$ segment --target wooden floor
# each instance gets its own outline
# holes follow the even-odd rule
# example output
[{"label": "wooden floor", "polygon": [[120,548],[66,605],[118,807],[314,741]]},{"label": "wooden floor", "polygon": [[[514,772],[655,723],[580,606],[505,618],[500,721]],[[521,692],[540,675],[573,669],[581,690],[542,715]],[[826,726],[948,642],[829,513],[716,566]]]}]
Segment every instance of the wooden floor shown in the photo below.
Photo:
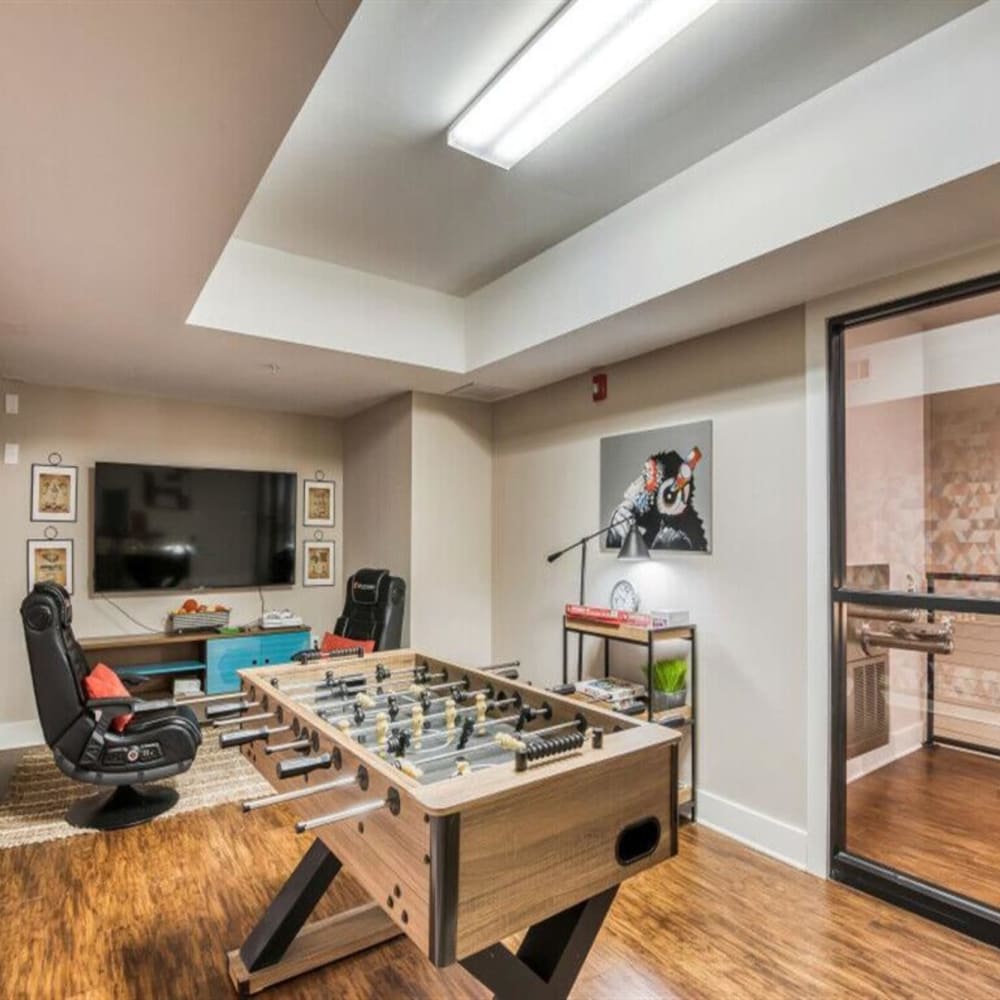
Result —
[{"label": "wooden floor", "polygon": [[920,749],[848,785],[847,844],[853,852],[1000,908],[1000,759],[942,747]]},{"label": "wooden floor", "polygon": [[[962,1000],[1000,996],[1000,958],[994,950],[848,889],[793,870],[700,826],[682,830],[681,856],[625,883],[572,996],[580,998],[812,998],[925,997]],[[305,842],[291,831],[291,817],[281,810],[266,810],[244,817],[235,804],[174,817],[133,830],[0,851],[0,997],[63,1000],[227,1000],[231,995],[223,953],[239,943],[304,850]],[[482,998],[486,992],[459,968],[438,972],[405,937],[262,994],[270,998]],[[322,903],[321,916],[358,895],[345,881]]]}]

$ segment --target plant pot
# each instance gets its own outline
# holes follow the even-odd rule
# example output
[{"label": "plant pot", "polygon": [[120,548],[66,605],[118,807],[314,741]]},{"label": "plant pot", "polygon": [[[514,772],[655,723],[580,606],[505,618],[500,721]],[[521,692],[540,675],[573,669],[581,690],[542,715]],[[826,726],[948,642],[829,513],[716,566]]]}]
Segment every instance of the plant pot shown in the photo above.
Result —
[{"label": "plant pot", "polygon": [[656,690],[652,690],[652,706],[654,711],[659,711],[677,708],[684,706],[687,702],[687,689],[683,688],[673,692],[668,692]]}]

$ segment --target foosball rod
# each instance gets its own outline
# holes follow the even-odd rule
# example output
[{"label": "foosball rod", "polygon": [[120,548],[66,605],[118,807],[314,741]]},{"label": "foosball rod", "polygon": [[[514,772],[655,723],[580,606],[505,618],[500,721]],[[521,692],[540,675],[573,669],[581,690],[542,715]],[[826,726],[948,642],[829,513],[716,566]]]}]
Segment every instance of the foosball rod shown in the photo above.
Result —
[{"label": "foosball rod", "polygon": [[286,743],[271,745],[270,744],[265,747],[265,754],[270,755],[284,751],[306,749],[310,748],[311,744],[310,740],[306,739],[297,739]]},{"label": "foosball rod", "polygon": [[265,727],[255,730],[242,730],[221,734],[219,738],[219,744],[222,749],[258,741],[262,739],[267,740],[272,735],[292,730],[290,724],[276,727]]},{"label": "foosball rod", "polygon": [[359,683],[365,688],[381,684],[390,679],[403,680],[414,678],[419,674],[424,674],[428,677],[445,677],[446,673],[430,674],[430,666],[403,668],[396,672],[387,670],[380,676],[379,672],[355,672],[338,677],[329,669],[323,678],[289,684],[282,684],[274,677],[271,682],[276,689],[285,692],[291,692],[310,689],[319,692],[342,684],[355,685]]},{"label": "foosball rod", "polygon": [[258,799],[246,801],[242,804],[243,812],[249,812],[258,809],[291,801],[323,792],[349,787],[357,783],[357,778],[353,776],[346,776],[328,782],[283,793],[277,793]]},{"label": "foosball rod", "polygon": [[356,805],[334,813],[299,821],[295,825],[296,832],[300,834],[321,826],[342,822],[346,820],[366,815],[392,805],[392,798],[388,798],[381,800],[374,800]]},{"label": "foosball rod", "polygon": [[[492,741],[469,746],[460,750],[449,751],[442,753],[435,753],[435,747],[423,752],[405,755],[420,764],[427,764],[442,760],[451,759],[472,752],[480,752],[486,749],[496,749],[500,746],[497,742],[495,737]],[[578,727],[578,722],[570,721],[533,731],[520,734],[520,740],[526,741],[532,738],[540,738],[569,727]],[[505,720],[488,720],[489,724]],[[427,753],[435,754],[429,757],[424,755]]]},{"label": "foosball rod", "polygon": [[[386,698],[393,695],[401,695],[417,693],[424,691],[434,691],[461,685],[461,681],[447,681],[434,685],[401,679],[406,686],[387,687],[385,681],[377,681],[370,684],[358,686],[347,695],[341,693],[335,699],[335,687],[319,688],[304,695],[294,696],[296,701],[303,703],[331,701],[349,702],[362,696],[378,698]],[[428,675],[428,680],[446,678],[446,673]]]},{"label": "foosball rod", "polygon": [[234,716],[230,718],[220,719],[215,720],[212,724],[214,728],[219,728],[234,725],[239,725],[245,723],[261,721],[276,717],[276,713],[272,712],[268,712],[247,716]]}]

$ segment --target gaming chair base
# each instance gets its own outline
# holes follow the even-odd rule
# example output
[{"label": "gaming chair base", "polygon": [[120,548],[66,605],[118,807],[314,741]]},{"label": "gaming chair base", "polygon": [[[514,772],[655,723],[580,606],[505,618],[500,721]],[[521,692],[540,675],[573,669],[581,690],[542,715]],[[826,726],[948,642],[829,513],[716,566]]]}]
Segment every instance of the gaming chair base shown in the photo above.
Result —
[{"label": "gaming chair base", "polygon": [[164,787],[150,787],[141,791],[133,786],[126,785],[117,787],[109,794],[104,792],[77,800],[67,812],[66,819],[74,827],[105,831],[125,828],[140,825],[169,810],[177,803],[179,795],[175,789]]}]

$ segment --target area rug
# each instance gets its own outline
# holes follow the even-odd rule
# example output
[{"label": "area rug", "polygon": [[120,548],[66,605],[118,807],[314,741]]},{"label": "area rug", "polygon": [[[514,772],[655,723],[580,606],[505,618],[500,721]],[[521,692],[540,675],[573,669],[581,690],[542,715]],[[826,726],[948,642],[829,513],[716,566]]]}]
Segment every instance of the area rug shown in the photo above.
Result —
[{"label": "area rug", "polygon": [[[48,749],[40,746],[26,751],[11,778],[7,797],[0,805],[0,850],[95,832],[72,827],[64,818],[69,807],[76,799],[94,794],[103,788],[72,781],[58,770]],[[236,749],[223,749],[209,736],[202,745],[191,768],[185,773],[155,784],[175,787],[180,795],[177,806],[156,819],[163,820],[177,814],[266,795],[272,791],[271,786]]]}]

